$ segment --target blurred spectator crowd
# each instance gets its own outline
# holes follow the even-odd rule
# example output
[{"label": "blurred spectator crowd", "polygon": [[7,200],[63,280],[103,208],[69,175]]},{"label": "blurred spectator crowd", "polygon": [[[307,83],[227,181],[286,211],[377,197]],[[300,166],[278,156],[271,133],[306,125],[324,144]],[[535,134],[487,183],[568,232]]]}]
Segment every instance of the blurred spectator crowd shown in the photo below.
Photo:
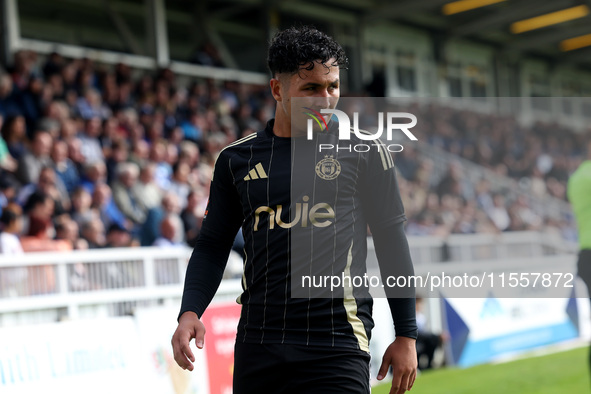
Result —
[{"label": "blurred spectator crowd", "polygon": [[[578,133],[558,124],[537,122],[530,126],[523,126],[512,116],[503,116],[496,114],[486,114],[434,105],[414,105],[407,109],[421,119],[415,131],[431,145],[450,153],[459,159],[451,162],[441,178],[434,178],[434,162],[409,146],[396,155],[396,165],[402,176],[401,189],[407,214],[411,219],[406,231],[411,235],[435,235],[483,233],[496,233],[504,231],[544,231],[557,233],[567,240],[576,241],[577,237],[574,219],[569,213],[551,214],[546,210],[531,206],[532,198],[541,201],[548,196],[566,202],[566,186],[569,177],[585,158],[586,133]],[[470,180],[460,159],[464,159],[507,179],[513,179],[514,188],[519,189],[521,193],[514,193],[490,181],[484,172],[479,180]]]},{"label": "blurred spectator crowd", "polygon": [[55,53],[41,60],[34,52],[23,51],[16,53],[12,67],[0,71],[0,201],[1,217],[0,253],[98,248],[108,247],[192,245],[198,235],[208,196],[209,184],[216,155],[223,147],[240,137],[261,129],[274,112],[274,103],[266,87],[208,80],[177,83],[175,75],[168,69],[159,70],[153,74],[132,69],[124,64],[108,67],[99,66],[89,59],[67,60]]},{"label": "blurred spectator crowd", "polygon": [[[193,244],[198,234],[208,197],[209,184],[216,155],[223,147],[241,137],[261,129],[274,113],[275,103],[267,87],[211,80],[183,81],[167,68],[152,73],[135,70],[124,64],[103,67],[88,59],[67,60],[55,53],[41,59],[34,52],[22,51],[15,54],[13,66],[0,71],[0,210],[0,253],[157,245],[163,247]],[[513,119],[433,106],[416,106],[411,110],[421,122],[418,128],[429,143],[501,174],[528,182],[534,195],[551,195],[565,200],[565,181],[582,159],[580,136],[555,125],[537,124],[529,128],[522,127]],[[443,179],[433,179],[433,162],[411,147],[395,155],[401,192],[409,220],[407,228],[408,235],[436,235],[553,229],[568,238],[574,237],[571,223],[564,219],[553,219],[533,210],[524,197],[508,201],[501,190],[493,190],[486,178],[474,184],[462,176],[462,165],[452,164]]]}]

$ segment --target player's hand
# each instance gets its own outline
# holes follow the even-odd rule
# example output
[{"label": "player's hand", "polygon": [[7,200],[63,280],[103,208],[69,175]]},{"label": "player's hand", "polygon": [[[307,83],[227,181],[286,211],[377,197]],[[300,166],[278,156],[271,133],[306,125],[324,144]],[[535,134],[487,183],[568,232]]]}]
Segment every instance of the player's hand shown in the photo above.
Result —
[{"label": "player's hand", "polygon": [[179,324],[172,338],[171,344],[172,343],[174,358],[177,364],[182,368],[186,370],[192,371],[194,367],[195,358],[189,346],[191,339],[195,338],[196,346],[200,349],[202,349],[204,344],[205,327],[198,317],[196,313],[192,312],[184,312],[179,319]]},{"label": "player's hand", "polygon": [[392,386],[389,394],[401,394],[411,389],[414,383],[416,376],[418,364],[416,350],[416,340],[411,338],[403,337],[398,337],[385,351],[379,371],[377,379],[382,380],[386,376],[390,366],[392,366],[393,371]]}]

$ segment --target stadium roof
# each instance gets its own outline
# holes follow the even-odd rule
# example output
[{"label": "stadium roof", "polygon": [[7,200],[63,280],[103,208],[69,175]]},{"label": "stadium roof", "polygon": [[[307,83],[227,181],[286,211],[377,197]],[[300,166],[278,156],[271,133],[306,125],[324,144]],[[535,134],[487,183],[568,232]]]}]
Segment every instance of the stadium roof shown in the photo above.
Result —
[{"label": "stadium roof", "polygon": [[[591,36],[585,36],[591,34],[591,1],[587,0],[475,0],[453,1],[429,0],[404,0],[372,8],[365,17],[368,22],[374,22],[383,20],[398,21],[422,27],[438,34],[443,41],[458,38],[468,38],[494,45],[502,54],[511,55],[527,53],[560,63],[591,65]],[[567,40],[582,37],[578,39],[582,47],[575,50],[573,41]],[[461,11],[463,6],[467,8],[474,5],[474,8]]]},{"label": "stadium roof", "polygon": [[[358,32],[359,27],[393,23],[417,27],[431,33],[439,46],[450,40],[463,38],[491,45],[498,49],[500,55],[509,58],[530,55],[543,58],[554,64],[567,64],[591,68],[591,0],[399,0],[395,1],[377,0],[198,0],[87,0],[83,2],[72,0],[18,0],[20,27],[23,37],[70,43],[77,45],[128,52],[140,55],[151,55],[150,36],[152,29],[146,18],[154,4],[161,4],[167,9],[165,18],[171,58],[188,58],[204,37],[216,44],[227,61],[241,68],[256,71],[265,71],[260,59],[272,27],[284,27],[294,23],[311,23],[330,31],[336,26]],[[240,62],[236,62],[234,55],[238,55]]]},{"label": "stadium roof", "polygon": [[[332,21],[365,26],[388,22],[411,25],[432,32],[440,44],[448,40],[465,38],[493,45],[504,55],[511,56],[527,54],[542,57],[554,62],[591,66],[591,0],[403,0],[392,1],[380,0],[298,0],[286,2],[246,0],[207,1],[207,10],[222,23],[234,23],[252,29],[252,21],[257,20],[255,15],[263,8],[275,7],[280,13],[303,18],[310,21],[327,22]],[[256,18],[243,18],[245,14]],[[536,20],[531,18],[545,16]],[[517,30],[521,26],[524,31]]]}]

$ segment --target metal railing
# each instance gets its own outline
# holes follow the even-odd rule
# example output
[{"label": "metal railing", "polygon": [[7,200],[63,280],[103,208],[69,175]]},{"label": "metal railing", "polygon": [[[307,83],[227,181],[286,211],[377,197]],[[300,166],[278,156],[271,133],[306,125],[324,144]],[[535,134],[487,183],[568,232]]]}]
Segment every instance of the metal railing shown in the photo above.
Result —
[{"label": "metal railing", "polygon": [[[65,57],[72,58],[88,58],[101,63],[112,64],[123,63],[135,68],[150,70],[156,69],[158,66],[156,59],[146,56],[102,50],[61,43],[48,42],[40,40],[21,38],[17,49],[26,49],[34,51],[41,54],[48,54],[55,52]],[[218,68],[178,61],[168,61],[167,64],[172,71],[182,76],[222,80],[237,81],[247,84],[264,85],[268,83],[269,78],[265,73],[261,73],[228,68]]]},{"label": "metal railing", "polygon": [[181,298],[181,285],[185,272],[190,250],[185,248],[171,249],[147,248],[123,248],[85,251],[34,253],[30,253],[20,256],[0,256],[0,325],[56,321],[64,318],[73,319],[88,316],[119,316],[132,313],[134,307],[153,305]]},{"label": "metal railing", "polygon": [[[130,314],[138,307],[146,307],[165,304],[179,306],[187,263],[191,252],[190,248],[156,248],[148,247],[65,252],[30,253],[19,256],[0,256],[0,326],[25,324],[103,316],[118,316]],[[483,261],[524,258],[528,259],[545,256],[574,255],[577,246],[565,242],[555,235],[532,232],[515,232],[496,235],[481,234],[471,235],[452,235],[446,238],[409,236],[410,249],[417,272],[429,265],[461,263],[474,264]],[[241,278],[235,267],[241,264],[229,263],[225,277],[216,295],[216,300],[233,300],[241,291]],[[369,241],[368,270],[377,267],[377,261],[373,252],[373,243]]]},{"label": "metal railing", "polygon": [[428,237],[414,236],[408,237],[411,254],[414,264],[445,262],[466,262],[495,259],[503,259],[508,257],[517,258],[526,258],[562,254],[574,254],[578,248],[576,244],[564,241],[561,237],[555,234],[530,231],[522,232],[509,232],[498,234],[455,234],[444,237]]}]

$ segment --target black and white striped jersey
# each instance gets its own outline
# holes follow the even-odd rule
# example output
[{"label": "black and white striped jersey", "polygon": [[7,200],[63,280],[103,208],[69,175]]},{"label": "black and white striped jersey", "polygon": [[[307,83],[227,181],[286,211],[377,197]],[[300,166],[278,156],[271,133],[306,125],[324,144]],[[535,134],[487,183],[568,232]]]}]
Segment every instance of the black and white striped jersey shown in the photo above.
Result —
[{"label": "black and white striped jersey", "polygon": [[[241,226],[245,241],[244,273],[242,279],[243,292],[237,300],[243,306],[236,340],[251,343],[277,343],[351,347],[367,351],[372,326],[372,300],[366,288],[342,286],[329,293],[326,286],[306,286],[328,276],[363,276],[365,271],[367,228],[368,224],[374,233],[405,220],[391,156],[382,145],[371,146],[369,150],[352,148],[355,143],[368,143],[352,136],[350,141],[339,141],[335,126],[317,134],[314,141],[305,141],[300,138],[283,138],[273,135],[273,119],[263,130],[235,142],[222,150],[216,162],[206,214],[198,241],[189,264],[181,312],[195,311],[200,317],[217,288],[232,241]],[[399,312],[410,315],[407,320],[414,323],[414,310]]]}]

